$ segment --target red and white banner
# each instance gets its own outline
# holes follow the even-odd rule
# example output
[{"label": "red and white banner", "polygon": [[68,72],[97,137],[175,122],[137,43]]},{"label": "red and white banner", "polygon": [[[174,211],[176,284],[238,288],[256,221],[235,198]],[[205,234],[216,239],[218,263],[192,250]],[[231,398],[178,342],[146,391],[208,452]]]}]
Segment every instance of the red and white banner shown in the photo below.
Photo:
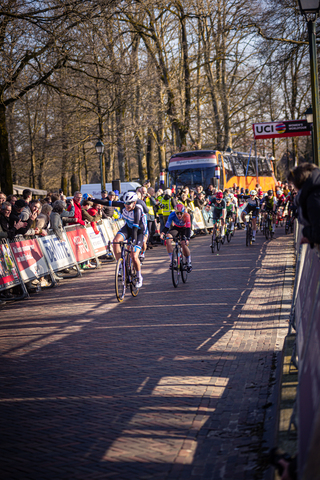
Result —
[{"label": "red and white banner", "polygon": [[79,263],[91,259],[95,257],[95,253],[88,235],[86,228],[76,227],[71,227],[71,229],[66,229],[66,233],[73,252],[76,260]]},{"label": "red and white banner", "polygon": [[0,247],[0,290],[2,290],[20,284],[20,281],[9,245],[5,244],[1,244]]},{"label": "red and white banner", "polygon": [[254,139],[282,138],[300,136],[307,136],[311,135],[311,125],[304,119],[300,120],[293,120],[273,122],[257,123],[253,124]]},{"label": "red and white banner", "polygon": [[22,280],[25,282],[30,280],[37,279],[49,273],[49,269],[46,262],[39,245],[36,239],[30,240],[24,240],[16,242],[10,244],[11,249],[13,253],[19,269],[21,276]]},{"label": "red and white banner", "polygon": [[88,227],[87,230],[88,233],[93,247],[97,256],[103,255],[107,253],[108,249],[108,244],[109,240],[103,224],[96,224],[97,230],[100,232],[97,234],[95,233],[92,227]]}]

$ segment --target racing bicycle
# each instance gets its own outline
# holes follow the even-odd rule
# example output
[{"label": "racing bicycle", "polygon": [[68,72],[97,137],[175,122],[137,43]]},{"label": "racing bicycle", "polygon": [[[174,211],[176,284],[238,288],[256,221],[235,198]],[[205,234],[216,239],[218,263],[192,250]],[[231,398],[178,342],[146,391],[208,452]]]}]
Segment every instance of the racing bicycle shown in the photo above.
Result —
[{"label": "racing bicycle", "polygon": [[249,217],[249,221],[247,222],[246,235],[246,246],[252,245],[253,232],[252,219],[252,214],[250,211]]},{"label": "racing bicycle", "polygon": [[210,247],[213,254],[215,251],[215,249],[216,247],[218,252],[220,249],[221,244],[223,244],[222,240],[221,231],[221,223],[220,219],[216,220],[213,220],[214,227],[213,228],[211,244]]},{"label": "racing bicycle", "polygon": [[[185,283],[187,282],[188,273],[187,270],[187,261],[182,252],[181,240],[186,240],[185,236],[178,236],[178,238],[174,239],[175,244],[172,255],[172,265],[171,269],[173,286],[176,288],[178,287],[180,277],[181,275],[182,282]],[[168,238],[167,241],[171,241]]]},{"label": "racing bicycle", "polygon": [[121,246],[121,255],[117,262],[116,266],[115,275],[115,289],[117,300],[121,303],[125,297],[126,289],[129,285],[132,296],[136,297],[139,292],[139,288],[135,287],[138,281],[135,268],[131,256],[132,243],[127,241],[118,242]]}]

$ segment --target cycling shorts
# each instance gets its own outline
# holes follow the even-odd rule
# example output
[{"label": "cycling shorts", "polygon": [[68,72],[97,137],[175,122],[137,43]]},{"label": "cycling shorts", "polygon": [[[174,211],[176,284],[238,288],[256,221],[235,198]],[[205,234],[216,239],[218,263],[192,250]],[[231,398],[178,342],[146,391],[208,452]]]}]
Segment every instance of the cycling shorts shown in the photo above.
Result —
[{"label": "cycling shorts", "polygon": [[215,221],[219,220],[222,216],[222,211],[220,212],[218,212],[214,210],[213,213],[213,221]]},{"label": "cycling shorts", "polygon": [[[129,226],[125,225],[116,233],[122,235],[125,240],[128,240],[133,238],[133,230],[127,227]],[[138,231],[137,237],[137,241],[134,247],[134,251],[136,252],[138,248],[140,251],[143,244],[145,233],[140,232]]]},{"label": "cycling shorts", "polygon": [[251,205],[247,205],[245,209],[244,209],[242,213],[245,215],[247,215],[251,213],[252,211],[252,218],[256,218],[259,212],[259,207],[258,207]]},{"label": "cycling shorts", "polygon": [[186,236],[186,231],[187,231],[186,227],[181,227],[175,226],[167,232],[167,234],[171,234],[173,238],[179,237]]}]

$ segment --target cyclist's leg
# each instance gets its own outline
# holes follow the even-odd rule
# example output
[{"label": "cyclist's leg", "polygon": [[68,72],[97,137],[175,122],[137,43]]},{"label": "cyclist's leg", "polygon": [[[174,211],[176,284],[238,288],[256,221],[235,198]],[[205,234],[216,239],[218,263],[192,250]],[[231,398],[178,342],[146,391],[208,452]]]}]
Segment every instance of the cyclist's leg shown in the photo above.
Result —
[{"label": "cyclist's leg", "polygon": [[144,241],[144,234],[142,233],[138,234],[136,243],[131,251],[131,256],[136,272],[137,279],[138,281],[136,285],[139,289],[142,285],[143,279],[141,273],[141,264],[139,259],[139,255]]},{"label": "cyclist's leg", "polygon": [[256,227],[257,217],[259,211],[256,207],[252,212],[252,239],[253,243],[255,241],[256,231]]},{"label": "cyclist's leg", "polygon": [[[190,272],[191,272],[192,266],[191,259],[191,255],[190,250],[186,244],[185,240],[181,240],[181,245],[183,254],[187,261],[187,271]],[[182,228],[180,234],[182,236],[186,235],[185,234],[185,228]]]},{"label": "cyclist's leg", "polygon": [[222,238],[225,236],[225,221],[222,216],[222,215],[221,213],[220,221],[221,225],[220,230],[220,234]]},{"label": "cyclist's leg", "polygon": [[275,232],[275,228],[276,220],[277,210],[274,210],[272,213],[272,229],[273,233]]},{"label": "cyclist's leg", "polygon": [[121,254],[121,247],[119,244],[119,242],[126,240],[127,240],[128,236],[127,225],[124,225],[118,232],[115,237],[113,241],[114,242],[113,245],[114,254],[117,261],[120,258]]},{"label": "cyclist's leg", "polygon": [[166,246],[167,252],[169,256],[170,260],[170,267],[171,269],[172,261],[172,256],[173,252],[172,239],[173,239],[178,235],[178,231],[176,229],[172,229],[168,231],[166,235]]}]

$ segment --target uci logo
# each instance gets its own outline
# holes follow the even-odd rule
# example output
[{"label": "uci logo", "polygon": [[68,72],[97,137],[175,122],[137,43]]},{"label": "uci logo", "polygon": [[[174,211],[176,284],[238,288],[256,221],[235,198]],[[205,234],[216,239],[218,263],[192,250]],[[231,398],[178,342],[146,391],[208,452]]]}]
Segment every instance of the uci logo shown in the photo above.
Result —
[{"label": "uci logo", "polygon": [[255,127],[255,133],[258,137],[258,135],[277,134],[280,134],[285,133],[286,129],[286,125],[283,123],[266,123],[262,124],[256,124]]}]

